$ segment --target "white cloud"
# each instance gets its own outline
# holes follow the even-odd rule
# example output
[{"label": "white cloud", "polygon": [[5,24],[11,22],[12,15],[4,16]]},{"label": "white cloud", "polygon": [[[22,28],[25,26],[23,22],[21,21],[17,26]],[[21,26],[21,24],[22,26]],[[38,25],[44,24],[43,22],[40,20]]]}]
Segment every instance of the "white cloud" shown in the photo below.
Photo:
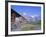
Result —
[{"label": "white cloud", "polygon": [[27,15],[27,13],[23,13],[23,15]]}]

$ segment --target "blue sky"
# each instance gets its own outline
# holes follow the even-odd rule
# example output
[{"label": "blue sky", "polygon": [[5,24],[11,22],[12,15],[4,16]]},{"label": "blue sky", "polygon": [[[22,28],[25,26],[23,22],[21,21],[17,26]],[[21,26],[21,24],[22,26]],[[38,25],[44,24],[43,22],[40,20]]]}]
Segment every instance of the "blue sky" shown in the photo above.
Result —
[{"label": "blue sky", "polygon": [[37,6],[22,6],[16,5],[12,5],[11,8],[15,11],[21,14],[22,15],[26,15],[31,16],[32,15],[33,16],[42,14],[41,13],[41,7]]}]

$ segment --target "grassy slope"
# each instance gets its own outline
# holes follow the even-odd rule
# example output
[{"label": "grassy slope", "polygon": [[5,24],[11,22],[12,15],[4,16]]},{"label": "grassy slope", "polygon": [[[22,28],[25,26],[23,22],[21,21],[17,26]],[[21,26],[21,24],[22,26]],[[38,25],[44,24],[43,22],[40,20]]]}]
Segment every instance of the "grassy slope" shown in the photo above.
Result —
[{"label": "grassy slope", "polygon": [[23,32],[24,31],[32,30],[36,30],[40,29],[40,25],[38,24],[36,25],[30,24],[26,23],[28,24],[23,24],[21,27]]}]

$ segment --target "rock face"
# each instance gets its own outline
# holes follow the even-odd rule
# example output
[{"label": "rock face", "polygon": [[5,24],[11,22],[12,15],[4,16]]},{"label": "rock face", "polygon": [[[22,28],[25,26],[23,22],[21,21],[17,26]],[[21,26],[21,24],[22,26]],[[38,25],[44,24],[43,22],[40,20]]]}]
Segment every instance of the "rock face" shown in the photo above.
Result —
[{"label": "rock face", "polygon": [[26,19],[22,17],[16,17],[14,24],[12,21],[12,25],[11,28],[12,26],[12,31],[21,31],[21,25],[24,25],[22,24],[27,23]]},{"label": "rock face", "polygon": [[[17,13],[17,12],[12,9],[11,10],[11,31],[19,31],[21,26],[19,20],[19,18],[21,15]],[[14,19],[14,17],[15,17],[15,18]],[[18,18],[17,19],[17,17],[18,17]]]}]

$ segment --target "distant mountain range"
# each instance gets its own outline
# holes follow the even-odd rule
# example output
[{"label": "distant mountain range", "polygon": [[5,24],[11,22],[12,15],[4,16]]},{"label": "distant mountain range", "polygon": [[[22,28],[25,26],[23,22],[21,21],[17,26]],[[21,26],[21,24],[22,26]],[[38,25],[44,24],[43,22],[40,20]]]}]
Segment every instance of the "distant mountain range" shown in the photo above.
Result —
[{"label": "distant mountain range", "polygon": [[25,18],[26,20],[30,22],[33,21],[33,22],[41,20],[41,15],[36,15],[38,14],[34,15],[28,15],[24,13],[25,14],[23,14],[16,12]]},{"label": "distant mountain range", "polygon": [[41,20],[41,16],[22,16],[26,19],[28,20],[26,21],[33,21],[33,22]]}]

